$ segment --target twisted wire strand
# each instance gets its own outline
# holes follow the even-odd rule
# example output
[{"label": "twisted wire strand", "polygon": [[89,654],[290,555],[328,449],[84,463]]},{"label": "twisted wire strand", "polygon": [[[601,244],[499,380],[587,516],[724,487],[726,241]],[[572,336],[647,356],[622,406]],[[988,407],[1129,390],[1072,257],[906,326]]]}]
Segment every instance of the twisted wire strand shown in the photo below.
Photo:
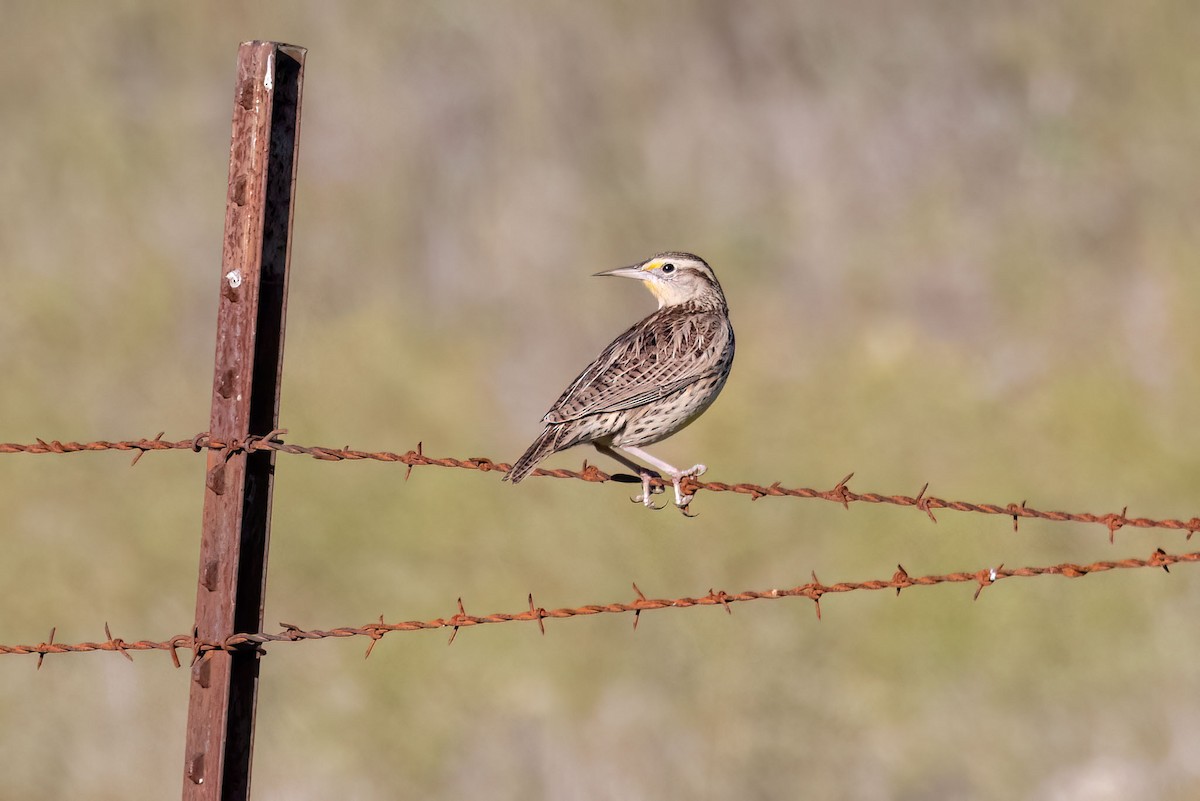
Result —
[{"label": "twisted wire strand", "polygon": [[[935,510],[945,510],[1012,517],[1015,531],[1021,518],[1038,519],[1054,522],[1077,522],[1101,525],[1108,529],[1111,542],[1117,530],[1124,527],[1186,531],[1188,540],[1200,527],[1200,516],[1188,519],[1129,517],[1127,507],[1119,513],[1095,513],[1042,510],[1029,506],[1026,502],[1001,504],[949,500],[926,494],[928,483],[915,496],[852,491],[848,486],[852,472],[828,490],[799,487],[784,487],[780,482],[764,485],[747,482],[733,484],[689,478],[682,483],[683,492],[727,492],[748,496],[752,501],[767,497],[787,497],[827,500],[848,507],[852,503],[886,504],[920,510],[936,523]],[[135,452],[134,465],[147,452],[171,450],[221,451],[227,454],[267,450],[295,455],[304,455],[323,461],[351,461],[370,460],[403,464],[407,467],[406,480],[414,467],[434,466],[492,472],[506,472],[511,465],[483,457],[459,458],[427,456],[421,443],[405,453],[303,445],[284,442],[281,438],[286,429],[278,429],[265,435],[248,437],[245,441],[220,442],[204,431],[189,439],[174,441],[164,440],[162,431],[152,439],[116,441],[69,442],[37,440],[32,444],[0,443],[0,453],[61,454],[114,450]],[[585,462],[580,470],[537,468],[530,475],[597,483],[621,480]],[[652,483],[659,488],[667,486],[660,478]]]},{"label": "twisted wire strand", "polygon": [[891,578],[824,585],[813,573],[812,581],[787,589],[750,590],[734,593],[711,589],[704,596],[667,599],[647,598],[634,582],[635,598],[631,601],[548,609],[536,605],[531,593],[528,597],[528,608],[517,612],[502,612],[478,616],[467,613],[460,597],[456,612],[451,617],[386,623],[382,614],[378,621],[356,626],[306,630],[284,622],[280,632],[238,633],[222,641],[205,640],[193,634],[181,634],[162,641],[145,640],[130,641],[113,637],[106,622],[104,642],[55,643],[56,629],[52,629],[48,640],[36,645],[0,645],[0,654],[37,654],[39,669],[46,654],[115,651],[132,660],[131,651],[167,650],[175,667],[182,666],[177,651],[191,652],[193,662],[212,650],[233,651],[248,647],[261,648],[268,643],[309,641],[331,638],[368,637],[371,641],[364,656],[369,656],[376,643],[388,633],[451,628],[450,644],[460,629],[480,625],[515,622],[535,622],[545,635],[545,619],[562,620],[596,615],[633,613],[635,630],[642,612],[669,608],[682,609],[721,605],[730,615],[732,603],[800,597],[814,601],[817,617],[821,617],[820,599],[827,594],[894,589],[898,595],[901,590],[950,583],[975,583],[975,600],[985,588],[1001,580],[1016,577],[1058,576],[1073,578],[1119,569],[1160,568],[1167,572],[1175,564],[1200,562],[1200,551],[1172,555],[1158,548],[1147,558],[1128,558],[1081,565],[1073,563],[1015,568],[996,567],[967,572],[910,576],[901,565]]}]

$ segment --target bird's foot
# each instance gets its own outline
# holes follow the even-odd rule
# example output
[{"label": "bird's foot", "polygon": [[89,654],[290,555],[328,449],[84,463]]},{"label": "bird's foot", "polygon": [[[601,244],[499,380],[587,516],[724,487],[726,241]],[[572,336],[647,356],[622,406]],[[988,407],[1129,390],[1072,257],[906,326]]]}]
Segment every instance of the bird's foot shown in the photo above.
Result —
[{"label": "bird's foot", "polygon": [[631,502],[641,503],[649,509],[659,510],[665,507],[665,503],[661,506],[655,506],[652,501],[652,495],[664,492],[662,485],[652,487],[652,481],[661,477],[659,474],[652,471],[648,471],[639,473],[642,483],[642,494],[631,498]]},{"label": "bird's foot", "polygon": [[705,465],[701,464],[697,464],[673,477],[673,484],[675,495],[675,505],[682,511],[685,516],[694,517],[697,515],[689,512],[688,507],[690,503],[694,498],[694,494],[683,494],[681,487],[682,480],[686,478],[694,478],[703,474],[707,469]]}]

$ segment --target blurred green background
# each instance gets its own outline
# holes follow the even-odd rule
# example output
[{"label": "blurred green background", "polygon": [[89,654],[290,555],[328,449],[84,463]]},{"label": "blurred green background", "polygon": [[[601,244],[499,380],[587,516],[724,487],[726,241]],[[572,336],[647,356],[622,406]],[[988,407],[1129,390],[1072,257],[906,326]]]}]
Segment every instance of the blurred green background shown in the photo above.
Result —
[{"label": "blurred green background", "polygon": [[[236,46],[244,39],[276,39],[308,47],[281,421],[295,442],[514,460],[561,388],[608,340],[654,307],[638,286],[589,276],[669,248],[705,255],[724,283],[738,335],[738,363],[721,399],[700,422],[656,450],[669,461],[708,463],[710,479],[828,488],[853,469],[853,489],[971,500],[1185,519],[1197,514],[1200,190],[1200,7],[1188,2],[846,3],[141,3],[5,3],[0,36],[0,441],[185,438],[207,427]],[[626,615],[473,629],[447,648],[445,632],[389,635],[364,662],[365,640],[273,645],[263,665],[253,785],[256,799],[524,798],[1191,799],[1200,794],[1200,573],[1185,567],[1000,582],[972,604],[969,585],[827,597],[820,623],[804,599],[645,614],[635,634]],[[487,474],[374,463],[329,464],[285,455],[278,459],[266,619],[318,628],[451,615],[461,594],[470,613],[520,612],[529,592],[545,607],[632,600],[631,580],[655,598],[797,585],[814,571],[826,582],[963,570],[1110,559],[1195,548],[1175,532],[1076,526],[941,512],[936,526],[912,510],[702,493],[694,520],[629,504],[633,487],[535,479],[514,488]],[[204,458],[177,452],[149,454],[130,470],[128,453],[0,457],[0,643],[80,640],[165,638],[190,629],[195,590]],[[0,658],[0,798],[172,798],[181,790],[188,673],[154,652],[129,663],[116,654]],[[595,453],[579,449],[547,463],[574,468]]]}]

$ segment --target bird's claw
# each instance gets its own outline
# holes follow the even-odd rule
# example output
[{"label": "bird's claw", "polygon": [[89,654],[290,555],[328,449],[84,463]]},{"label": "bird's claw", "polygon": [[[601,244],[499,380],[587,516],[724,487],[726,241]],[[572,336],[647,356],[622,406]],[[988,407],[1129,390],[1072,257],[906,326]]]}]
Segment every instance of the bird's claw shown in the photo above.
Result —
[{"label": "bird's claw", "polygon": [[707,468],[702,464],[697,464],[687,470],[683,471],[673,478],[673,484],[675,495],[675,504],[683,513],[686,517],[694,517],[698,515],[689,512],[688,508],[694,497],[694,493],[685,495],[682,493],[681,486],[683,479],[697,477],[705,472]]},{"label": "bird's claw", "polygon": [[631,501],[642,504],[649,509],[660,510],[665,507],[665,503],[661,506],[655,506],[652,501],[652,495],[662,493],[665,489],[660,485],[655,486],[651,483],[654,479],[661,478],[658,474],[651,471],[648,471],[640,474],[643,490],[641,494],[632,498]]},{"label": "bird's claw", "polygon": [[693,518],[698,516],[698,513],[694,513],[690,511],[689,506],[691,501],[694,496],[690,494],[689,496],[685,496],[683,504],[677,504],[677,507],[685,517]]},{"label": "bird's claw", "polygon": [[666,504],[659,506],[654,505],[649,495],[640,494],[631,498],[631,502],[641,504],[650,509],[658,511],[665,508]]},{"label": "bird's claw", "polygon": [[695,497],[694,493],[685,495],[681,491],[678,479],[674,486],[676,499],[675,502],[676,507],[687,517],[695,517],[697,515],[689,511],[690,504]]}]

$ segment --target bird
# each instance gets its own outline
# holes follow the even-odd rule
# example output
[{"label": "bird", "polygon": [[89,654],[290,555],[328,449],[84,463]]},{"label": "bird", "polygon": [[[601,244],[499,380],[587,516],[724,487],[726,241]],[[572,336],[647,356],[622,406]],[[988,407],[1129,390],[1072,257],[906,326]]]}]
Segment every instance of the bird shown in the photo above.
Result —
[{"label": "bird", "polygon": [[683,471],[649,454],[643,448],[666,439],[694,421],[714,402],[729,377],[735,352],[735,338],[724,293],[711,266],[698,255],[669,250],[635,264],[594,274],[640,280],[657,299],[658,309],[617,337],[575,378],[543,417],[544,429],[503,478],[516,485],[547,456],[574,446],[590,443],[600,452],[635,472],[642,481],[642,493],[631,500],[656,509],[650,497],[663,487],[652,487],[652,480],[662,475],[632,460],[638,459],[669,476],[674,489],[675,505],[686,514],[693,495],[681,492],[681,481],[704,474],[708,467],[699,463]]}]

